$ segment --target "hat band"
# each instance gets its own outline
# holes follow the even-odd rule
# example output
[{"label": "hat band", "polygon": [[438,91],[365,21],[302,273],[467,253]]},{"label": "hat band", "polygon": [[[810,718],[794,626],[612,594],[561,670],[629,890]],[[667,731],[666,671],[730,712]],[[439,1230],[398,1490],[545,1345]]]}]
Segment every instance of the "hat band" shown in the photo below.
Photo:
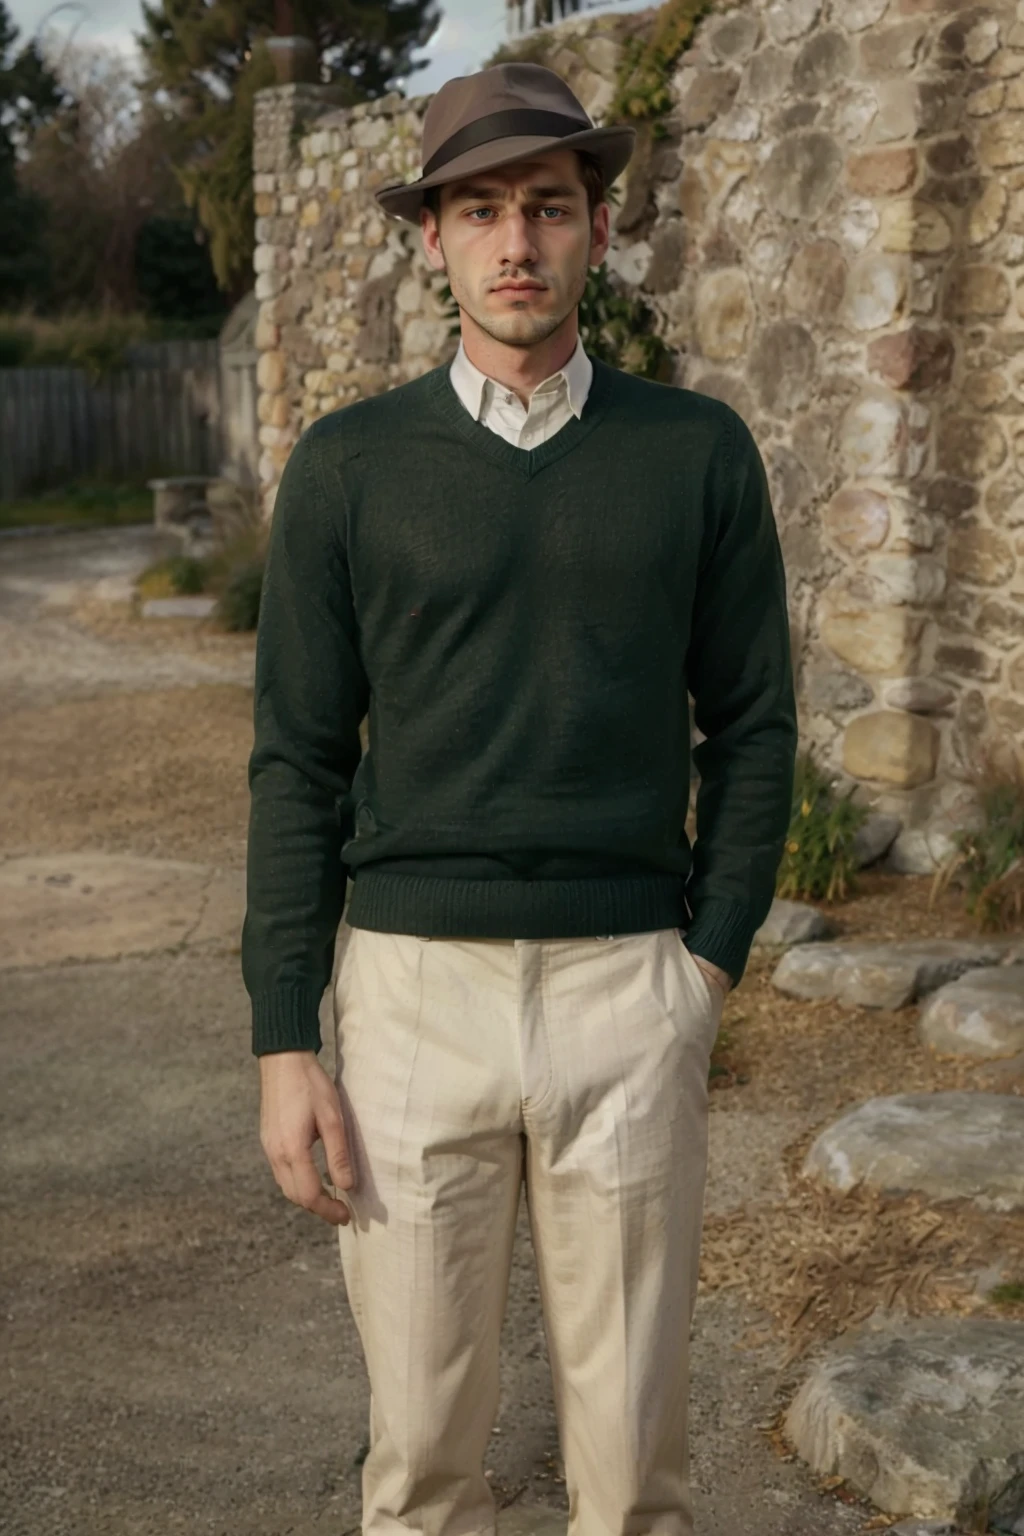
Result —
[{"label": "hat band", "polygon": [[543,110],[522,108],[505,110],[481,117],[449,137],[431,157],[422,170],[421,179],[427,177],[457,157],[472,149],[501,138],[524,135],[550,135],[554,137],[564,137],[587,130],[592,126],[589,120],[583,121],[565,114]]}]

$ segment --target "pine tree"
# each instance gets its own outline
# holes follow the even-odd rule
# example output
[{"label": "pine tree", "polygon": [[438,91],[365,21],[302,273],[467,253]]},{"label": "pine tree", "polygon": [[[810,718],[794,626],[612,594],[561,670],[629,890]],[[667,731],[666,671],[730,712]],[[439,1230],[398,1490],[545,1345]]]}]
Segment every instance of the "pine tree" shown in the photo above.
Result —
[{"label": "pine tree", "polygon": [[42,296],[46,283],[46,262],[43,244],[45,209],[41,202],[21,186],[18,174],[18,160],[35,131],[60,109],[64,99],[58,83],[44,61],[35,40],[17,49],[18,31],[3,0],[0,0],[0,231],[0,308],[13,307]]},{"label": "pine tree", "polygon": [[[255,91],[273,83],[274,75],[264,40],[275,32],[275,0],[143,0],[144,31],[137,37],[143,57],[146,89],[173,114],[176,132],[176,167],[187,199],[208,236],[215,273],[221,287],[236,298],[251,284],[254,219],[252,184],[252,114]],[[322,80],[341,87],[342,99],[353,102],[378,96],[423,65],[410,56],[433,35],[439,20],[437,0],[291,0],[295,31],[316,42]]]}]

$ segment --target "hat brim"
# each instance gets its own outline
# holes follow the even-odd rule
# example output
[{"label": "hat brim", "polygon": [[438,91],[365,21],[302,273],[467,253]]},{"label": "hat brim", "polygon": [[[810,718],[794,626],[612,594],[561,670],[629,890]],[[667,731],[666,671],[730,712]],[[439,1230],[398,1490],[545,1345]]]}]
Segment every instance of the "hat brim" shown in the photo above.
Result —
[{"label": "hat brim", "polygon": [[453,159],[433,174],[410,183],[379,189],[374,196],[387,214],[413,222],[418,222],[425,192],[433,187],[459,180],[476,173],[497,168],[547,152],[563,149],[587,150],[600,161],[604,169],[606,185],[610,186],[627,166],[635,147],[636,129],[625,124],[587,129],[564,137],[536,136],[508,137],[480,146]]}]

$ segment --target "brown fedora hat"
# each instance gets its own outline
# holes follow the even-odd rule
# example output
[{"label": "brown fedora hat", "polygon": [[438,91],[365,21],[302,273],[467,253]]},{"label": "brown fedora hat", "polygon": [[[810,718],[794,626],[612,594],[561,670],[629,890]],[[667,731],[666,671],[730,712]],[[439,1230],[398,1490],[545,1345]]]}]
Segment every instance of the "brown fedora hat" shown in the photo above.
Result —
[{"label": "brown fedora hat", "polygon": [[554,71],[536,63],[505,63],[447,81],[434,95],[425,114],[422,137],[422,172],[418,180],[380,189],[375,196],[387,213],[416,223],[426,189],[559,148],[585,150],[594,155],[604,166],[606,186],[623,171],[633,152],[636,130],[627,126],[596,127],[566,82]]}]

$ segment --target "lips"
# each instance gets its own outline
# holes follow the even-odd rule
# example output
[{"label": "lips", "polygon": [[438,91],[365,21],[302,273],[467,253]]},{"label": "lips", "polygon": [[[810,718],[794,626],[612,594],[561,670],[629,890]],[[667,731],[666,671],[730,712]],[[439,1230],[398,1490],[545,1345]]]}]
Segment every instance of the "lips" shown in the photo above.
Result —
[{"label": "lips", "polygon": [[493,291],[499,292],[504,291],[520,292],[535,291],[542,291],[544,285],[533,283],[506,283],[497,286]]}]

